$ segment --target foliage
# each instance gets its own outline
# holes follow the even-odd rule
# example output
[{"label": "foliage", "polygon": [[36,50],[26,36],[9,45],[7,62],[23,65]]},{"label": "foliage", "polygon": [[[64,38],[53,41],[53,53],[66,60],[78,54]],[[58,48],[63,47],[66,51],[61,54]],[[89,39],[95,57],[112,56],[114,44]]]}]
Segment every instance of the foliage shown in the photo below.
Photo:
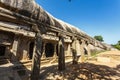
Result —
[{"label": "foliage", "polygon": [[100,53],[102,52],[106,52],[104,51],[92,51],[91,56],[95,56]]},{"label": "foliage", "polygon": [[96,36],[94,36],[95,39],[102,42],[104,41],[102,36],[100,35]]},{"label": "foliage", "polygon": [[119,50],[120,50],[120,39],[117,44],[112,45],[113,47]]},{"label": "foliage", "polygon": [[118,49],[119,51],[120,49],[120,45],[116,44],[118,45],[112,45],[113,47]]},{"label": "foliage", "polygon": [[117,44],[120,45],[120,39]]}]

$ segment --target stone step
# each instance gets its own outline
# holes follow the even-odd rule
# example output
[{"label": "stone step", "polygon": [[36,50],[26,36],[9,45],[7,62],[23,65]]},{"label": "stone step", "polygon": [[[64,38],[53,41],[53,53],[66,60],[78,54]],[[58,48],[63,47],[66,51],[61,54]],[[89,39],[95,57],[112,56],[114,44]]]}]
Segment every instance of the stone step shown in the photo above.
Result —
[{"label": "stone step", "polygon": [[41,61],[41,65],[45,65],[50,63],[50,60],[43,60],[45,61]]},{"label": "stone step", "polygon": [[3,58],[1,59],[0,60],[0,65],[6,64],[10,62],[9,59]]},{"label": "stone step", "polygon": [[23,61],[19,61],[23,64],[31,62],[32,64],[32,60],[21,60]]},{"label": "stone step", "polygon": [[27,60],[23,61],[20,61],[22,65],[28,69],[29,68],[31,68],[32,64],[32,60]]},{"label": "stone step", "polygon": [[25,63],[27,64],[22,64],[27,68],[31,68],[32,67],[32,63]]}]

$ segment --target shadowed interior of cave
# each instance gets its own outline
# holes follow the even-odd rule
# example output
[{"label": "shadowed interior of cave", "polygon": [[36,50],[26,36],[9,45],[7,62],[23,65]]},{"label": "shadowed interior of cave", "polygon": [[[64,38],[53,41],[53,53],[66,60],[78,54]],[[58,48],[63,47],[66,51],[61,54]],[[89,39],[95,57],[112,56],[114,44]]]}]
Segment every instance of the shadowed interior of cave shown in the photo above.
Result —
[{"label": "shadowed interior of cave", "polygon": [[47,43],[45,47],[45,53],[46,57],[53,57],[54,53],[54,45],[51,43]]}]

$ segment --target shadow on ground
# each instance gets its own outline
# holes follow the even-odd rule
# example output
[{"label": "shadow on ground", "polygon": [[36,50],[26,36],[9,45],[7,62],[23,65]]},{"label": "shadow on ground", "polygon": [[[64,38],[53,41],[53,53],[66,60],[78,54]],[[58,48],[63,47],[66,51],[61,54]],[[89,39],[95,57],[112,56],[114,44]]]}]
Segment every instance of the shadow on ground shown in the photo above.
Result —
[{"label": "shadow on ground", "polygon": [[63,79],[72,80],[120,80],[120,66],[119,64],[116,68],[112,68],[104,65],[97,65],[90,63],[82,63],[75,65],[73,65],[69,63],[67,63],[66,66],[66,70],[62,71],[64,72],[60,72],[57,70],[57,66],[53,66],[41,68],[41,70],[40,79],[43,80],[49,79],[49,80],[53,79],[52,80],[54,79],[55,80],[62,80],[60,79],[65,80]]},{"label": "shadow on ground", "polygon": [[[28,80],[29,78],[30,70],[27,69],[26,66],[22,65],[24,64],[22,63],[21,62],[17,60],[13,61],[11,59],[5,58],[7,59],[2,60],[4,59],[0,59],[2,62],[2,64],[0,61],[0,80]],[[16,59],[16,56],[12,55],[15,59]]]}]

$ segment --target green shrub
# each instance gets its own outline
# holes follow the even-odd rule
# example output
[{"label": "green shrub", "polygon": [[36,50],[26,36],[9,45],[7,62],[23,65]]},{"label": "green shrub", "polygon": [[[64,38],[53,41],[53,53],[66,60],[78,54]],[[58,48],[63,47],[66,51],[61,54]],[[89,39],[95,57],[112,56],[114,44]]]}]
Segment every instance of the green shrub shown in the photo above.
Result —
[{"label": "green shrub", "polygon": [[102,52],[106,52],[104,51],[92,51],[91,54],[91,56],[95,56],[100,53]]},{"label": "green shrub", "polygon": [[120,45],[118,44],[114,45],[112,45],[113,47],[119,50],[120,50]]},{"label": "green shrub", "polygon": [[120,39],[117,43],[117,44],[112,45],[113,47],[119,50],[120,50]]}]

